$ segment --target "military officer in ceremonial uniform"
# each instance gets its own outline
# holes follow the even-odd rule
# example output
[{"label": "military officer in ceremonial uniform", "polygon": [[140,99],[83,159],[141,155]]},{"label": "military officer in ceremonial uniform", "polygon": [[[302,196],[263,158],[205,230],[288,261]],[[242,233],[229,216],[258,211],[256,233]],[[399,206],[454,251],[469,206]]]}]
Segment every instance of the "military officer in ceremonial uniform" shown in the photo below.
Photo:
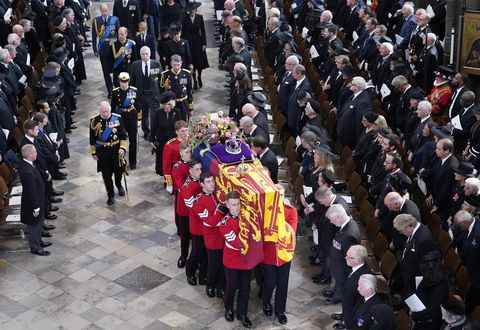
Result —
[{"label": "military officer in ceremonial uniform", "polygon": [[106,4],[101,4],[100,6],[101,16],[96,17],[93,21],[92,26],[92,47],[95,55],[99,56],[101,64],[108,95],[110,98],[113,87],[111,77],[110,75],[112,71],[112,63],[110,51],[111,44],[115,40],[119,27],[119,21],[117,17],[108,14],[108,8]]},{"label": "military officer in ceremonial uniform", "polygon": [[112,112],[121,115],[126,130],[128,134],[129,142],[129,154],[128,152],[130,169],[135,169],[137,162],[137,129],[138,125],[136,121],[141,120],[141,112],[137,112],[135,104],[137,95],[137,90],[134,86],[129,86],[130,75],[126,72],[122,72],[119,76],[119,81],[120,87],[113,88],[111,103]]},{"label": "military officer in ceremonial uniform", "polygon": [[121,26],[127,27],[130,35],[135,35],[136,31],[137,31],[137,27],[142,18],[141,15],[140,6],[136,0],[115,0],[113,7],[113,13],[117,18],[118,16]]},{"label": "military officer in ceremonial uniform", "polygon": [[112,66],[113,78],[113,82],[114,86],[119,86],[118,77],[121,72],[128,72],[130,63],[133,61],[133,57],[135,53],[135,41],[127,38],[128,34],[127,28],[121,26],[118,30],[118,38],[112,45],[113,64]]},{"label": "military officer in ceremonial uniform", "polygon": [[120,196],[125,196],[125,191],[121,183],[122,176],[124,169],[124,164],[123,159],[128,146],[128,142],[127,133],[123,125],[122,120],[120,115],[115,113],[111,113],[111,108],[108,102],[104,101],[100,103],[100,112],[90,120],[90,139],[91,153],[94,159],[97,160],[97,170],[101,171],[108,197],[107,204],[114,205],[114,190],[112,176],[115,175],[115,182]]},{"label": "military officer in ceremonial uniform", "polygon": [[180,115],[182,120],[187,120],[189,116],[189,112],[193,110],[192,81],[191,71],[182,68],[182,58],[178,55],[173,55],[171,58],[171,69],[162,72],[160,82],[160,86],[163,91],[167,91],[170,90],[174,92],[176,96],[176,102],[177,106],[180,110]]},{"label": "military officer in ceremonial uniform", "polygon": [[189,137],[188,132],[188,124],[182,120],[178,120],[175,124],[175,131],[177,136],[171,140],[167,141],[163,149],[162,159],[162,163],[164,179],[166,189],[169,193],[173,193],[173,189],[172,170],[175,163],[181,160],[180,153],[180,147],[181,143],[187,142]]}]

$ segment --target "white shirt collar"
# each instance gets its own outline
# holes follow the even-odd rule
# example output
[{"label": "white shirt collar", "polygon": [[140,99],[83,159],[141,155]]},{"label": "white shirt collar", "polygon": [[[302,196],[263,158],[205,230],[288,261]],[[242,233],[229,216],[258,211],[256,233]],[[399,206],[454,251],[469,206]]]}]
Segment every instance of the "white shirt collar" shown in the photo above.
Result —
[{"label": "white shirt collar", "polygon": [[352,273],[351,271],[350,275],[354,273],[364,265],[364,263],[361,264],[356,266],[352,268]]},{"label": "white shirt collar", "polygon": [[473,104],[471,104],[471,105],[465,108],[464,109],[463,113],[461,114],[464,114],[475,105]]},{"label": "white shirt collar", "polygon": [[409,242],[414,236],[416,232],[419,228],[420,226],[420,222],[417,222],[417,223],[411,235],[408,239]]},{"label": "white shirt collar", "polygon": [[29,140],[29,141],[33,143],[34,142],[34,138],[27,135],[24,136]]},{"label": "white shirt collar", "polygon": [[263,157],[267,152],[269,150],[268,146],[258,157],[259,159]]},{"label": "white shirt collar", "polygon": [[305,75],[302,79],[298,80],[297,79],[296,86],[295,88],[298,88],[301,83],[305,80]]},{"label": "white shirt collar", "polygon": [[360,91],[358,92],[353,94],[353,96],[352,100],[353,100],[364,91]]},{"label": "white shirt collar", "polygon": [[421,123],[423,123],[428,120],[431,116],[432,115],[428,115],[428,116],[421,119]]},{"label": "white shirt collar", "polygon": [[34,166],[33,162],[24,158],[23,160],[29,164],[33,167],[34,167]]},{"label": "white shirt collar", "polygon": [[366,302],[374,296],[375,296],[375,293],[374,293],[369,296],[365,298],[365,302]]},{"label": "white shirt collar", "polygon": [[349,218],[340,228],[339,230],[342,230],[351,220],[351,218]]},{"label": "white shirt collar", "polygon": [[442,164],[441,162],[442,166],[452,155],[453,154],[449,154],[449,155],[441,160]]},{"label": "white shirt collar", "polygon": [[468,229],[468,232],[467,237],[469,237],[475,225],[476,219],[474,219],[470,225]]}]

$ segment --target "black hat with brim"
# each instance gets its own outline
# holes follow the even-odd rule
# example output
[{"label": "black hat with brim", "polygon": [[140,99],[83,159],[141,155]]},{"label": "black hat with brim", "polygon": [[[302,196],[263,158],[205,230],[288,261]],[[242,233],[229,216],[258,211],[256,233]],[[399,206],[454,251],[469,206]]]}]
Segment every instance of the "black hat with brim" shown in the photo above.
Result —
[{"label": "black hat with brim", "polygon": [[266,106],[267,100],[264,94],[260,92],[251,92],[247,97],[248,102],[249,102],[255,105],[256,106],[262,108]]}]

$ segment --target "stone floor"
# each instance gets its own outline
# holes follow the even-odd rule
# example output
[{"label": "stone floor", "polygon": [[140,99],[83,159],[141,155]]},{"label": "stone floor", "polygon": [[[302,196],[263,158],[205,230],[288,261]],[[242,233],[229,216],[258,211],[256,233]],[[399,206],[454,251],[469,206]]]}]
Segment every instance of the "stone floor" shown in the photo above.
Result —
[{"label": "stone floor", "polygon": [[[161,181],[154,173],[154,160],[147,142],[140,140],[138,169],[131,172],[128,178],[129,199],[117,198],[115,206],[107,207],[104,189],[100,175],[96,173],[96,165],[88,153],[88,120],[98,109],[98,105],[106,96],[98,60],[89,51],[85,57],[89,80],[82,85],[82,94],[78,98],[77,127],[70,138],[71,158],[66,161],[69,180],[56,184],[57,188],[65,191],[64,201],[58,214],[59,218],[53,222],[57,227],[51,240],[54,244],[48,249],[53,255],[39,258],[28,253],[26,242],[19,238],[0,238],[0,330],[104,329],[126,330],[145,329],[155,330],[176,328],[189,329],[229,329],[240,327],[238,322],[228,323],[224,320],[222,300],[205,296],[203,286],[188,286],[183,270],[176,267],[179,245],[173,220],[172,198],[162,189]],[[300,237],[297,248],[298,252],[292,268],[287,309],[290,329],[328,329],[331,324],[329,314],[338,310],[338,306],[326,306],[320,296],[321,288],[310,281],[312,270],[307,261],[307,244]],[[204,72],[205,87],[194,95],[196,112],[204,112],[226,109],[226,95],[223,87],[225,74],[215,69],[217,49],[208,48],[208,54],[212,68]],[[256,295],[258,288],[253,283],[249,315],[257,329],[273,329],[284,328],[272,320],[264,317]],[[206,19],[211,19],[213,10],[208,3],[201,7]]]}]

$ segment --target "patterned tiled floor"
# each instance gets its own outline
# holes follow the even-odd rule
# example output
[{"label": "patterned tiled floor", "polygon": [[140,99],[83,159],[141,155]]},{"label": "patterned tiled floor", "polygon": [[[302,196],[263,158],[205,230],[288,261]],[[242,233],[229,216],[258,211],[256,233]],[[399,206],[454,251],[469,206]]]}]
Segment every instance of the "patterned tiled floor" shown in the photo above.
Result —
[{"label": "patterned tiled floor", "polygon": [[[107,208],[104,189],[100,175],[96,173],[95,163],[88,154],[88,119],[97,111],[99,102],[106,98],[98,60],[90,53],[86,57],[88,81],[82,85],[82,95],[78,97],[77,128],[71,136],[70,148],[71,157],[67,162],[68,180],[55,185],[66,192],[59,212],[49,257],[39,257],[28,254],[26,242],[19,238],[0,238],[0,329],[10,330],[97,329],[133,330],[140,329],[158,330],[175,328],[192,329],[227,329],[240,327],[238,322],[228,323],[223,319],[223,306],[220,300],[206,297],[203,286],[191,287],[186,282],[184,271],[176,267],[179,245],[174,226],[171,197],[165,193],[159,180],[153,171],[154,163],[148,143],[140,139],[139,167],[128,176],[129,199],[117,198],[115,206]],[[320,296],[321,287],[312,283],[310,279],[312,270],[306,261],[307,245],[300,237],[291,273],[290,290],[287,308],[289,320],[288,329],[324,329],[331,324],[329,314],[338,310],[338,306],[326,306]],[[205,88],[194,95],[197,112],[207,112],[226,108],[226,95],[223,90],[224,74],[214,69],[209,69],[204,73]],[[255,326],[260,329],[273,329],[282,328],[279,324],[263,316],[257,295],[258,289],[252,281],[250,316]],[[217,49],[208,49],[211,67],[216,67]],[[206,3],[202,8],[209,16],[212,10]]]}]

